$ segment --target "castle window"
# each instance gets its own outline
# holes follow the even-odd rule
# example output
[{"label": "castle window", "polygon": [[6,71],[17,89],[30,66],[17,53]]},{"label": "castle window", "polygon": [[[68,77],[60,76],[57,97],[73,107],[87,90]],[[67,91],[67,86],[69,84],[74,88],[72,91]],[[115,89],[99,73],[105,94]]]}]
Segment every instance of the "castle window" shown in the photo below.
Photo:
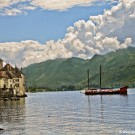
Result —
[{"label": "castle window", "polygon": [[6,84],[5,85],[4,83],[3,88],[6,88]]},{"label": "castle window", "polygon": [[16,79],[16,82],[19,82],[19,79]]},{"label": "castle window", "polygon": [[4,83],[7,83],[9,81],[7,79],[3,79]]},{"label": "castle window", "polygon": [[16,87],[19,87],[19,84],[17,82]]}]

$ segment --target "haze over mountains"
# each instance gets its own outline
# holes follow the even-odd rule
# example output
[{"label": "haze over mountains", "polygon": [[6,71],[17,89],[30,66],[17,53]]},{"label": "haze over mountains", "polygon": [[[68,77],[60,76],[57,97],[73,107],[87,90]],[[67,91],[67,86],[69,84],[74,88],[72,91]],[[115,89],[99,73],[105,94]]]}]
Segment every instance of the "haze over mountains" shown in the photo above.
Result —
[{"label": "haze over mountains", "polygon": [[134,86],[135,84],[135,48],[133,47],[129,47],[126,49],[122,49],[103,55],[96,55],[91,59],[83,60],[85,59],[75,58],[76,57],[65,59],[60,59],[50,60],[36,64],[33,64],[23,69],[24,73],[25,73],[26,77],[27,86],[38,87],[45,87],[51,89],[82,89],[86,87],[87,87],[87,69],[90,69],[90,83],[91,87],[98,87],[99,85],[99,66],[102,65],[102,87],[117,87],[125,85]]}]

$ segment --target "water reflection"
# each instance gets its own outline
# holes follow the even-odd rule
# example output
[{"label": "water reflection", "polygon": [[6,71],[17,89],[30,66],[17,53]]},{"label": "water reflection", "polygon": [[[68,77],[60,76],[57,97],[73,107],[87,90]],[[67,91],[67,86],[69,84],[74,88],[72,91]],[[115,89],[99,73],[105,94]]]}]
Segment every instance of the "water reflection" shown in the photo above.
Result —
[{"label": "water reflection", "polygon": [[[89,116],[90,118],[94,116],[97,117],[94,115],[96,114],[98,118],[99,116],[101,121],[102,119],[103,121],[104,117],[103,115],[104,109],[103,99],[102,95],[100,95],[96,96],[88,96],[88,100],[89,112]],[[96,98],[96,101],[92,101],[95,100],[94,97]],[[96,113],[95,114],[94,111],[95,110]],[[99,114],[97,115],[96,112],[97,113]]]},{"label": "water reflection", "polygon": [[102,94],[100,99],[101,105],[100,109],[101,115],[101,119],[103,120],[104,119],[103,115],[104,109],[103,105],[103,101]]},{"label": "water reflection", "polygon": [[[89,123],[91,129],[96,130],[95,126],[99,130],[98,133],[103,134],[109,133],[110,134],[119,134],[119,131],[127,128],[127,130],[134,128],[130,126],[131,127],[124,126],[127,125],[132,124],[133,120],[133,113],[132,113],[135,108],[133,104],[133,97],[135,97],[134,95],[130,95],[130,94],[126,96],[118,95],[104,95],[90,96],[86,97],[88,98],[87,100]],[[117,129],[113,131],[112,129]]]},{"label": "water reflection", "polygon": [[135,110],[134,103],[135,95],[133,94],[127,96],[113,95],[108,95],[86,96],[77,92],[57,92],[35,93],[28,93],[28,98],[17,101],[0,102],[0,124],[4,129],[4,133],[1,135],[10,135],[8,134],[17,135],[47,135],[87,135],[92,134],[90,135],[101,134],[105,135],[108,134],[119,134],[119,132],[124,130],[128,131],[134,129],[135,121],[134,114]]},{"label": "water reflection", "polygon": [[20,100],[16,101],[0,101],[0,122],[1,124],[6,122],[11,123],[13,123],[20,122],[21,118],[19,117],[25,115],[25,98],[21,98]]}]

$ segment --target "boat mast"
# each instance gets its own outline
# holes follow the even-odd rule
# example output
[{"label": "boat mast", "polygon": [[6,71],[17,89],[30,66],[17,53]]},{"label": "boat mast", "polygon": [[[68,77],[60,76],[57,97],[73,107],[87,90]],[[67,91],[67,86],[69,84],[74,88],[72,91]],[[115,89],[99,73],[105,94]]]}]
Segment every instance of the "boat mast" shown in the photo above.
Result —
[{"label": "boat mast", "polygon": [[100,90],[101,88],[101,84],[102,86],[101,79],[102,79],[101,74],[102,76],[101,71],[102,73],[101,64],[100,66]]},{"label": "boat mast", "polygon": [[89,86],[90,88],[89,83],[89,69],[87,70],[88,76],[88,89],[89,91]]}]

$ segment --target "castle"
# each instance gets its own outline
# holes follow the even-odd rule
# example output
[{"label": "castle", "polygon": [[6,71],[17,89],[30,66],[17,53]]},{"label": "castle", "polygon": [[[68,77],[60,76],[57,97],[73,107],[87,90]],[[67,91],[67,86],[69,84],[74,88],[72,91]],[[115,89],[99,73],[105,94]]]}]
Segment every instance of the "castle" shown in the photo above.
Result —
[{"label": "castle", "polygon": [[15,96],[19,97],[23,96],[21,97],[25,96],[25,79],[24,75],[21,70],[17,67],[15,65],[14,69],[10,64],[5,64],[7,65],[3,66],[3,61],[4,60],[0,59],[0,97],[15,97]]}]

